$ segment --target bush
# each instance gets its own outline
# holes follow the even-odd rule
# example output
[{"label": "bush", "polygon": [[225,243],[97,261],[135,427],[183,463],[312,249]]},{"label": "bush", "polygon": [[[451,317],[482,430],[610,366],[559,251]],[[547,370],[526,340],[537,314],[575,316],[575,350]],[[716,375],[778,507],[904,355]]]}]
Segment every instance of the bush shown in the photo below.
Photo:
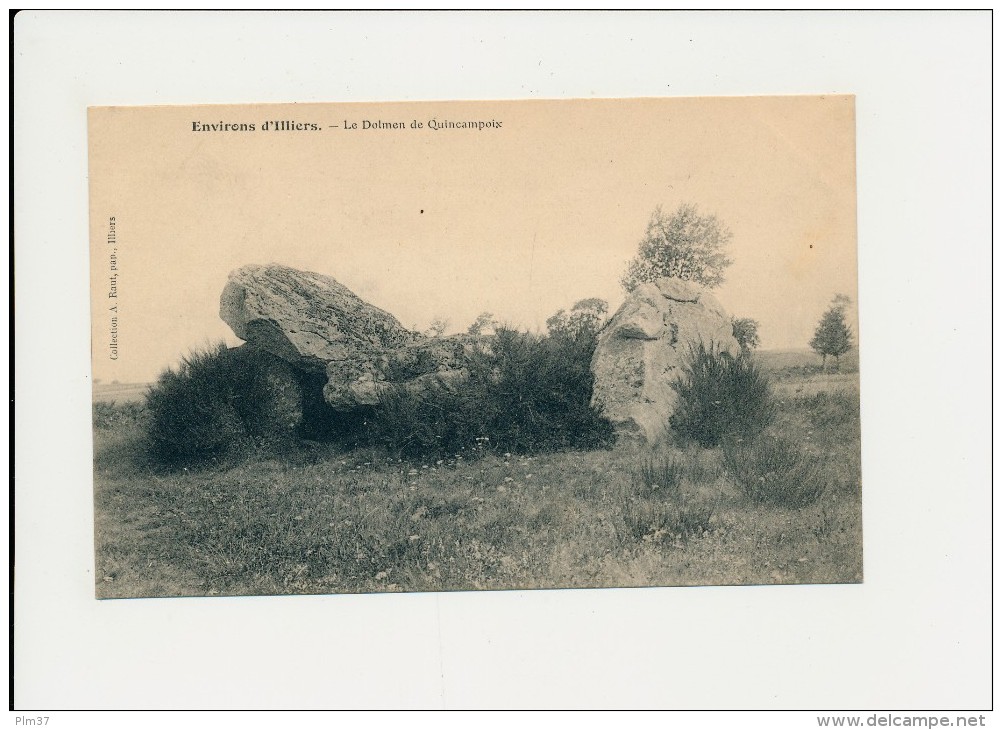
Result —
[{"label": "bush", "polygon": [[289,437],[301,423],[303,414],[302,393],[296,376],[288,365],[274,356],[245,346],[229,350],[223,342],[201,351],[194,351],[182,359],[177,368],[164,371],[147,394],[146,448],[151,457],[161,464],[176,465],[207,460],[243,447],[273,445]]},{"label": "bush", "polygon": [[765,428],[775,416],[775,407],[772,400],[768,378],[748,355],[734,356],[701,343],[692,349],[681,378],[672,384],[679,397],[675,411],[669,420],[670,425],[681,439],[694,441],[707,448],[718,445],[726,437],[751,436]]},{"label": "bush", "polygon": [[353,445],[360,446],[367,444],[381,446],[411,458],[434,458],[459,451],[470,445],[470,433],[476,430],[475,424],[469,422],[469,414],[462,397],[444,384],[431,384],[423,392],[413,392],[399,385],[382,394],[378,404],[364,415],[361,424],[362,431]]},{"label": "bush", "polygon": [[565,448],[591,448],[605,444],[612,439],[612,427],[590,404],[592,385],[590,363],[595,344],[594,335],[537,337],[501,326],[487,343],[473,352],[468,367],[468,375],[461,381],[431,386],[417,393],[398,388],[385,394],[367,417],[368,441],[412,458],[428,458],[490,450],[528,453]]},{"label": "bush", "polygon": [[642,460],[638,469],[634,472],[633,483],[635,493],[651,495],[655,494],[664,495],[677,494],[683,479],[686,475],[686,468],[684,464],[669,456],[661,455],[652,455],[646,457]]},{"label": "bush", "polygon": [[790,507],[800,507],[814,502],[824,493],[826,484],[823,464],[818,457],[802,448],[787,437],[765,433],[748,442],[739,441],[725,442],[723,450],[725,466],[743,491],[754,501]]}]

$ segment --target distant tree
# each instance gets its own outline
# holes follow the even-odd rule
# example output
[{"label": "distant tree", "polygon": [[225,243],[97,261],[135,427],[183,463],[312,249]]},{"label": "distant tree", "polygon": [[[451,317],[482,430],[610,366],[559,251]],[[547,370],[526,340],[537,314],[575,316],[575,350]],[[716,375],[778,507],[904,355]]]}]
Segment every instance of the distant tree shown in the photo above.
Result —
[{"label": "distant tree", "polygon": [[823,315],[816,329],[809,346],[822,357],[822,368],[825,369],[827,356],[834,356],[837,370],[839,366],[839,357],[849,351],[852,345],[852,337],[851,332],[845,320],[845,310],[852,301],[846,296],[838,293],[833,299],[830,307]]},{"label": "distant tree", "polygon": [[430,327],[426,330],[426,334],[430,337],[442,337],[449,326],[450,323],[448,319],[441,317],[437,317],[431,321]]},{"label": "distant tree", "polygon": [[851,298],[846,295],[838,293],[833,297],[832,305],[845,309],[852,304]]},{"label": "distant tree", "polygon": [[695,205],[684,203],[669,217],[659,205],[652,215],[637,254],[629,263],[621,282],[626,291],[631,291],[643,282],[651,282],[664,277],[671,277],[693,281],[711,288],[719,286],[723,281],[723,270],[733,262],[723,254],[733,235],[714,215],[702,216]]},{"label": "distant tree", "polygon": [[605,300],[598,298],[588,298],[576,302],[572,307],[569,313],[562,309],[546,320],[548,332],[551,336],[564,336],[574,338],[582,335],[595,336],[604,324],[608,310],[608,304]]},{"label": "distant tree", "polygon": [[493,334],[497,328],[498,324],[492,313],[485,311],[478,315],[474,322],[467,329],[468,334],[476,336]]},{"label": "distant tree", "polygon": [[733,334],[739,345],[743,354],[747,354],[758,347],[760,343],[758,332],[758,321],[748,318],[732,318],[731,321]]}]

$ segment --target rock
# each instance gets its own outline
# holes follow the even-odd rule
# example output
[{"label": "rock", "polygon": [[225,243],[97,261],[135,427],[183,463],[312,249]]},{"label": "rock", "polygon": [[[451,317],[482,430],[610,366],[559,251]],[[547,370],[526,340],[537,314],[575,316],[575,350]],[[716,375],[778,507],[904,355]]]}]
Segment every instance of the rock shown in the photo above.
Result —
[{"label": "rock", "polygon": [[422,336],[403,327],[394,316],[364,301],[332,277],[273,264],[268,266],[248,265],[232,272],[220,298],[220,315],[237,336],[303,369],[324,371],[330,361],[345,361],[373,356],[418,341]]},{"label": "rock", "polygon": [[386,389],[399,385],[414,391],[456,381],[463,376],[465,363],[478,338],[466,335],[432,339],[403,327],[395,317],[361,299],[332,277],[273,264],[268,266],[248,265],[232,272],[220,298],[220,315],[237,336],[261,350],[274,354],[300,371],[324,374],[323,398],[334,410],[343,411],[375,404]]},{"label": "rock", "polygon": [[729,316],[713,296],[690,282],[677,279],[661,279],[654,283],[644,283],[637,287],[601,331],[591,365],[594,381],[592,401],[614,425],[619,435],[653,443],[664,435],[677,401],[677,394],[670,384],[678,377],[691,348],[701,342],[737,356],[740,348],[733,335]]},{"label": "rock", "polygon": [[[278,437],[283,438],[293,435],[302,424],[304,415],[303,403],[304,399],[299,376],[293,367],[283,360],[250,344],[246,344],[229,351],[237,370],[237,384],[242,385],[231,401],[250,435],[261,438]],[[244,393],[253,393],[253,398],[245,398]]]},{"label": "rock", "polygon": [[465,366],[478,338],[466,334],[439,338],[423,338],[411,344],[392,350],[387,350],[375,357],[328,363],[326,370],[328,381],[324,388],[324,399],[336,409],[341,410],[363,405],[375,405],[383,392],[395,386],[402,386],[410,391],[415,392],[438,386],[446,386],[461,379],[467,372]]}]

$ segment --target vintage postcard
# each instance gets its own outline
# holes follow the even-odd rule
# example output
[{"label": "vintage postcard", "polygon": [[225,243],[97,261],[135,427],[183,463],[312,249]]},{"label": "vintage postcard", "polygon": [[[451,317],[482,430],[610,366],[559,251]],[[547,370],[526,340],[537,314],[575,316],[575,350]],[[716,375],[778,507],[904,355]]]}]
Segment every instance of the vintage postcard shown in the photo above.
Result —
[{"label": "vintage postcard", "polygon": [[100,598],[671,586],[854,583],[863,581],[859,404],[854,97],[848,96],[739,97],[134,107],[91,107],[89,138],[96,595]]}]

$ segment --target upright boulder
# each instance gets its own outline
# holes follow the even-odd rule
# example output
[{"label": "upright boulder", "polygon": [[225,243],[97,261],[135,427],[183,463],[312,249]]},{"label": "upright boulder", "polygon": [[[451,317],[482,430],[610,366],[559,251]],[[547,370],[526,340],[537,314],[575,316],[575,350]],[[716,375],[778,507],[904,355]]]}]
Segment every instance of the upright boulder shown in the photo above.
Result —
[{"label": "upright boulder", "polygon": [[297,432],[303,421],[303,392],[297,371],[285,361],[248,343],[227,351],[231,391],[228,398],[229,404],[236,412],[246,432],[257,439],[286,438]]},{"label": "upright boulder", "polygon": [[220,315],[237,336],[259,349],[277,356],[300,371],[324,375],[323,398],[334,410],[343,411],[376,403],[384,389],[397,385],[419,390],[433,383],[447,382],[461,376],[474,338],[463,336],[434,339],[404,328],[394,316],[364,301],[332,277],[273,264],[268,266],[248,265],[232,272],[220,298]]},{"label": "upright boulder", "polygon": [[677,279],[661,279],[637,287],[601,331],[591,365],[594,381],[592,401],[614,425],[619,435],[653,443],[666,432],[669,418],[675,409],[677,395],[672,386],[693,346],[703,343],[735,355],[740,351],[732,332],[730,317],[714,297],[690,282]]}]

